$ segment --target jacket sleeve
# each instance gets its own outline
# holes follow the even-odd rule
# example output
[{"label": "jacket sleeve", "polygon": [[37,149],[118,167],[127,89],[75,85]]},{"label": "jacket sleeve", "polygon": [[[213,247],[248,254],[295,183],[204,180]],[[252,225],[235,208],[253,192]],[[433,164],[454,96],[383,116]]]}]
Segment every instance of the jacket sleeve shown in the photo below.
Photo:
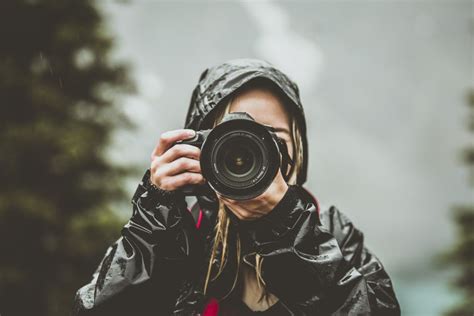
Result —
[{"label": "jacket sleeve", "polygon": [[126,223],[121,232],[121,237],[107,250],[103,259],[93,276],[91,281],[77,291],[72,315],[166,315],[171,314],[180,287],[189,274],[193,273],[193,267],[191,263],[201,247],[192,216],[187,209],[185,200],[183,195],[177,191],[170,192],[157,190],[150,187],[148,182],[151,171],[147,170],[132,199],[133,213],[130,220]]},{"label": "jacket sleeve", "polygon": [[363,235],[343,213],[333,206],[319,213],[317,201],[309,202],[308,195],[301,187],[291,186],[278,205],[269,213],[252,224],[251,235],[257,253],[263,257],[262,266],[263,277],[269,291],[273,293],[299,315],[400,315],[400,308],[390,279],[381,262],[364,244]]}]

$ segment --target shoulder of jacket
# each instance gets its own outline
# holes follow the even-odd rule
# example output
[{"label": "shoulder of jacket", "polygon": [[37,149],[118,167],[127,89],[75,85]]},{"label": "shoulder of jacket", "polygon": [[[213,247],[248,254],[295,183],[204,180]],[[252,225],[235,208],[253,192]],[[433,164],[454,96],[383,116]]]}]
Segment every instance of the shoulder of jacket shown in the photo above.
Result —
[{"label": "shoulder of jacket", "polygon": [[330,204],[320,203],[320,219],[323,225],[327,226],[335,221],[336,221],[341,225],[345,226],[346,225],[351,224],[351,220],[337,207],[333,204]]},{"label": "shoulder of jacket", "polygon": [[353,223],[349,217],[343,212],[339,208],[332,204],[324,204],[324,203],[320,205],[320,211],[319,218],[322,226],[335,236],[338,241],[341,242],[345,240],[347,235],[354,233],[354,229],[360,237],[362,237],[362,233],[354,227]]}]

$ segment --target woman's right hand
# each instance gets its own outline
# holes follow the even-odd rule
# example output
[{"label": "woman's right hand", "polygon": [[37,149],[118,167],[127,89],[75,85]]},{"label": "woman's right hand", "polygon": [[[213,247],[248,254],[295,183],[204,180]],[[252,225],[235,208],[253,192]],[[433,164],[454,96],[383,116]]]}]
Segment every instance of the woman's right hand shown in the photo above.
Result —
[{"label": "woman's right hand", "polygon": [[202,175],[199,161],[201,150],[195,146],[184,144],[179,144],[173,145],[178,141],[191,138],[195,135],[195,131],[188,129],[180,129],[166,132],[161,135],[158,143],[154,149],[151,155],[150,181],[155,185],[160,188],[167,191],[172,191],[180,188],[186,185],[201,184],[206,182]]}]

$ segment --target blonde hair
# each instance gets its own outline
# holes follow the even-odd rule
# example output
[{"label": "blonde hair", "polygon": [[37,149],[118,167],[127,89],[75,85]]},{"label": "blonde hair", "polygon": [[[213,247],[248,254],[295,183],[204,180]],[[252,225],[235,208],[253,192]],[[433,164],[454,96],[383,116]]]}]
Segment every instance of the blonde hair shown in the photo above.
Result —
[{"label": "blonde hair", "polygon": [[[206,294],[209,283],[217,279],[222,272],[227,259],[230,218],[227,214],[227,207],[219,200],[217,223],[215,227],[215,235],[206,277],[204,285],[204,294]],[[277,96],[280,101],[285,107],[290,118],[291,132],[291,137],[293,145],[293,152],[292,157],[294,165],[288,178],[288,184],[292,185],[296,184],[297,177],[302,168],[303,162],[303,146],[301,133],[295,115],[291,115],[290,107],[287,103],[292,101],[287,100],[276,87],[263,83],[265,84],[250,85],[243,89],[260,89],[268,91]],[[263,258],[257,254],[255,256],[255,266],[245,262],[254,268],[258,287],[263,290],[259,301],[266,299],[268,294],[265,289],[266,286],[261,274],[262,270]],[[241,259],[241,244],[240,237],[236,231],[237,269],[231,290],[221,299],[225,299],[234,289],[237,283],[240,271]],[[214,117],[213,127],[220,123],[225,115],[229,113],[234,97],[230,98],[225,106],[217,108]],[[221,248],[220,261],[217,271],[212,278],[213,263],[216,258],[219,247]]]}]

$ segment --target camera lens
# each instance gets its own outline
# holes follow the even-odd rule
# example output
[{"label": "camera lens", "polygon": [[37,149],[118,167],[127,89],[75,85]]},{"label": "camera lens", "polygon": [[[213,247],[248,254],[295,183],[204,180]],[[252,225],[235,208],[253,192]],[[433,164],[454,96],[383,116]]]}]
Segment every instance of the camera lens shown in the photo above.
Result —
[{"label": "camera lens", "polygon": [[280,157],[278,146],[266,127],[246,118],[229,120],[217,125],[210,133],[201,150],[201,168],[208,183],[214,190],[227,197],[240,200],[250,199],[263,193],[272,182],[280,165]]},{"label": "camera lens", "polygon": [[230,145],[224,154],[224,164],[226,171],[234,175],[239,176],[244,176],[249,173],[254,165],[255,161],[255,153],[249,150],[249,148],[241,145],[242,144],[228,144]]}]

